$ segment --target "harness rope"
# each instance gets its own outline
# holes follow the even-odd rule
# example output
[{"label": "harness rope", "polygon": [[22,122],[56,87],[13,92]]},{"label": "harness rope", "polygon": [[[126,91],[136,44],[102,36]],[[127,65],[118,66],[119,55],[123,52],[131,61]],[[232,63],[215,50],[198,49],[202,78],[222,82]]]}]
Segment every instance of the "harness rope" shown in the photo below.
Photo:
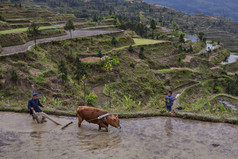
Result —
[{"label": "harness rope", "polygon": [[99,120],[105,117],[110,115],[110,113],[106,113],[106,114],[100,116],[94,119],[88,120],[88,122],[96,120]]}]

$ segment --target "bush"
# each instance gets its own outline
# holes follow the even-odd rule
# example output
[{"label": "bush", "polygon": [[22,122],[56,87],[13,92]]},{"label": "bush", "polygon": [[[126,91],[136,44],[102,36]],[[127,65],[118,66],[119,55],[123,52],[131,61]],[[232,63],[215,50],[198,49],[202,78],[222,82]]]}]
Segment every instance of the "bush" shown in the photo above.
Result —
[{"label": "bush", "polygon": [[88,104],[88,105],[93,106],[98,103],[97,102],[96,99],[99,97],[93,92],[92,92],[87,96],[86,101]]},{"label": "bush", "polygon": [[113,54],[112,55],[112,61],[111,61],[113,66],[117,66],[119,64],[119,60],[118,57]]},{"label": "bush", "polygon": [[216,86],[214,90],[214,93],[222,93],[223,92],[221,87],[217,86]]},{"label": "bush", "polygon": [[102,56],[102,52],[103,51],[99,50],[97,55],[99,55],[97,56],[101,58],[103,55]]},{"label": "bush", "polygon": [[6,18],[2,15],[0,15],[0,20],[2,21],[6,21]]},{"label": "bush", "polygon": [[133,52],[134,50],[133,46],[131,44],[128,49],[129,52]]},{"label": "bush", "polygon": [[19,77],[15,70],[12,70],[10,74],[10,78],[11,80],[16,82],[19,78]]},{"label": "bush", "polygon": [[114,47],[115,45],[116,47],[117,41],[115,37],[112,37],[111,43]]},{"label": "bush", "polygon": [[144,53],[144,47],[142,47],[140,48],[139,57],[140,59],[144,59],[145,58]]},{"label": "bush", "polygon": [[43,74],[40,74],[40,75],[34,78],[34,81],[39,84],[45,83],[44,82],[45,79]]},{"label": "bush", "polygon": [[135,64],[133,63],[131,63],[130,66],[131,68],[135,68]]}]

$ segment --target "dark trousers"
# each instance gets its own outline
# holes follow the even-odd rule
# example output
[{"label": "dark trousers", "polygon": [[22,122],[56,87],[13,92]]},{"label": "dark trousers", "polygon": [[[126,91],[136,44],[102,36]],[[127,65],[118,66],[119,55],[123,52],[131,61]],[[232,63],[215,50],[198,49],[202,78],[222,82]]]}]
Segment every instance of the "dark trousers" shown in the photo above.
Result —
[{"label": "dark trousers", "polygon": [[167,110],[170,112],[171,112],[172,108],[172,106],[168,105],[166,105]]}]

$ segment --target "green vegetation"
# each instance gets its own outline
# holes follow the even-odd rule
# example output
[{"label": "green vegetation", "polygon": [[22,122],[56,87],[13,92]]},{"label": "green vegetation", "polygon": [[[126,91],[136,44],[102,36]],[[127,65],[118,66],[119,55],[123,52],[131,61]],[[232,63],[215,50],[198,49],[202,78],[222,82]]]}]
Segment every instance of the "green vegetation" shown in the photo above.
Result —
[{"label": "green vegetation", "polygon": [[116,46],[117,42],[116,38],[113,36],[111,42],[114,47]]},{"label": "green vegetation", "polygon": [[227,50],[219,50],[217,54],[219,55],[212,57],[211,62],[211,63],[215,65],[216,64],[221,63],[221,62],[226,60],[228,56],[229,57],[230,56],[230,52]]},{"label": "green vegetation", "polygon": [[79,84],[80,81],[83,77],[84,76],[87,74],[85,69],[85,65],[80,61],[79,54],[76,58],[75,63],[75,77]]},{"label": "green vegetation", "polygon": [[149,45],[161,43],[165,42],[169,42],[168,41],[162,40],[155,40],[149,39],[137,38],[133,38],[134,42],[135,40],[135,45],[132,46],[145,45]]},{"label": "green vegetation", "polygon": [[[31,95],[34,90],[40,90],[42,104],[46,105],[52,110],[63,110],[67,112],[72,112],[80,105],[89,105],[106,109],[112,112],[124,113],[132,116],[140,112],[164,115],[165,109],[164,96],[168,90],[173,90],[175,94],[180,94],[174,107],[182,106],[184,110],[177,113],[176,116],[184,117],[183,114],[198,113],[205,119],[209,119],[207,115],[215,116],[218,121],[232,117],[237,117],[237,112],[220,103],[225,100],[236,106],[237,98],[237,78],[235,74],[237,63],[224,66],[218,64],[229,56],[230,52],[224,48],[223,44],[219,43],[219,48],[208,52],[204,49],[206,45],[206,34],[202,32],[198,33],[199,41],[195,42],[184,40],[185,34],[182,29],[187,31],[195,20],[190,20],[195,16],[189,16],[167,8],[158,8],[142,2],[117,2],[118,6],[114,8],[115,13],[103,10],[100,5],[102,1],[89,1],[88,4],[94,4],[84,12],[79,9],[86,3],[77,1],[71,8],[70,13],[74,12],[77,17],[81,17],[83,12],[85,16],[92,14],[89,18],[90,22],[75,24],[81,19],[70,16],[63,18],[59,15],[58,19],[51,14],[52,18],[51,24],[43,27],[55,27],[50,25],[58,23],[65,24],[68,20],[65,30],[72,30],[91,26],[115,28],[126,30],[116,33],[76,38],[39,44],[25,53],[8,56],[0,58],[0,95],[1,99],[0,106],[13,107],[17,106],[24,107],[26,101]],[[10,39],[14,45],[28,41],[31,37],[26,35],[27,30],[8,34],[1,34],[1,45],[10,46],[5,40],[16,35],[16,40]],[[42,23],[47,19],[37,16],[35,26],[33,30],[41,31],[40,35],[32,35],[33,38],[44,35],[51,37],[50,32],[63,31],[62,27],[42,29]],[[6,13],[6,24],[14,22],[9,18],[16,10],[22,15],[15,23],[28,23],[33,20],[25,16],[15,7],[12,12]],[[67,7],[71,1],[61,1],[58,11],[70,12]],[[115,1],[108,0],[105,5],[115,6]],[[126,16],[122,12],[124,5],[128,5]],[[98,14],[92,13],[92,10],[96,11],[98,7],[102,11]],[[58,0],[52,0],[50,6],[53,7]],[[184,16],[188,23],[187,30],[184,24]],[[51,2],[47,1],[40,4],[43,5]],[[8,28],[12,30],[12,26],[3,26]],[[75,13],[76,5],[79,12]],[[139,12],[138,7],[145,13]],[[28,27],[19,27],[20,30]],[[213,41],[213,45],[218,44]],[[37,29],[36,25],[41,26]]]},{"label": "green vegetation", "polygon": [[35,42],[35,49],[36,47],[36,40],[38,35],[39,37],[40,33],[39,26],[37,24],[33,23],[29,26],[29,27],[27,31],[28,36],[33,37]]},{"label": "green vegetation", "polygon": [[[237,3],[236,2],[232,0],[228,0],[225,2],[221,0],[213,0],[201,1],[203,0],[192,1],[189,3],[188,4],[186,0],[180,0],[180,3],[176,3],[175,1],[171,0],[159,0],[161,1],[153,0],[146,0],[144,1],[150,2],[164,6],[178,10],[182,11],[189,14],[194,14],[203,13],[212,16],[216,16],[221,17],[225,16],[230,19],[237,21],[238,21],[238,15],[236,11],[235,13],[235,8],[238,7]],[[223,12],[226,11],[225,13]]]},{"label": "green vegetation", "polygon": [[[9,34],[14,33],[27,32],[28,28],[19,28],[15,29],[7,30],[0,31],[0,34]],[[62,27],[56,26],[43,26],[38,28],[40,29],[38,30],[52,29],[60,28]]]},{"label": "green vegetation", "polygon": [[67,71],[66,65],[64,60],[60,60],[58,67],[58,73],[59,71],[58,75],[59,73],[58,77],[64,82],[67,82],[68,80],[68,69]]},{"label": "green vegetation", "polygon": [[[65,21],[65,17],[69,18],[67,19],[76,18],[71,14],[73,14],[78,18],[86,18],[91,20],[96,14],[96,18],[97,22],[103,24],[114,24],[115,19],[108,20],[104,17],[113,18],[118,18],[121,24],[120,28],[124,30],[130,29],[134,31],[139,35],[145,37],[150,37],[150,30],[145,26],[150,24],[151,19],[155,19],[157,26],[172,28],[172,21],[175,21],[179,27],[187,33],[192,34],[197,34],[201,32],[205,33],[205,37],[209,40],[220,41],[231,51],[237,51],[237,40],[235,40],[238,36],[237,32],[237,28],[238,23],[229,20],[223,17],[210,17],[206,15],[202,14],[198,14],[190,15],[166,7],[162,7],[157,5],[150,4],[146,2],[136,1],[133,2],[129,1],[122,1],[118,2],[113,0],[101,1],[92,0],[88,1],[77,0],[63,1],[57,0],[43,1],[42,0],[40,4],[35,1],[22,0],[21,3],[25,6],[30,8],[36,6],[36,4],[42,8],[49,8],[53,11],[63,13],[68,13],[70,14],[57,15],[57,16],[42,9],[34,9],[42,14],[36,14],[37,16],[43,14],[43,19],[40,20],[45,21],[45,19],[50,21],[55,20],[60,21]],[[110,8],[114,10],[112,14],[105,8]],[[159,35],[155,34],[156,38],[161,36]],[[189,6],[193,3],[188,3]],[[7,20],[9,15],[6,15]],[[197,5],[191,5],[194,7]],[[231,10],[235,10],[235,7]],[[224,14],[222,10],[221,14]],[[16,8],[13,7],[15,11]],[[43,13],[39,12],[42,11]]]},{"label": "green vegetation", "polygon": [[97,104],[96,98],[97,99],[98,98],[97,94],[96,96],[93,92],[88,95],[86,100],[87,104],[91,106],[95,106],[95,104]]},{"label": "green vegetation", "polygon": [[72,40],[72,31],[76,30],[75,29],[75,27],[72,20],[70,20],[72,19],[68,20],[64,27],[64,29],[70,32],[70,36]]},{"label": "green vegetation", "polygon": [[154,37],[154,31],[156,28],[156,23],[154,19],[152,19],[150,25],[151,30],[152,28],[152,40]]}]

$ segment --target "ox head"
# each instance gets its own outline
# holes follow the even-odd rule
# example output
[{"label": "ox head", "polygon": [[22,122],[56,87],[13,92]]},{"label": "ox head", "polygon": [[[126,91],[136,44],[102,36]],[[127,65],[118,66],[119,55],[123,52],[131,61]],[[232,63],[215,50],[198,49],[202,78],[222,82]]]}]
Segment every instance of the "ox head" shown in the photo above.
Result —
[{"label": "ox head", "polygon": [[119,120],[118,116],[112,115],[112,114],[108,116],[107,117],[108,124],[109,124],[114,127],[119,128],[121,128],[120,124],[120,120]]}]

